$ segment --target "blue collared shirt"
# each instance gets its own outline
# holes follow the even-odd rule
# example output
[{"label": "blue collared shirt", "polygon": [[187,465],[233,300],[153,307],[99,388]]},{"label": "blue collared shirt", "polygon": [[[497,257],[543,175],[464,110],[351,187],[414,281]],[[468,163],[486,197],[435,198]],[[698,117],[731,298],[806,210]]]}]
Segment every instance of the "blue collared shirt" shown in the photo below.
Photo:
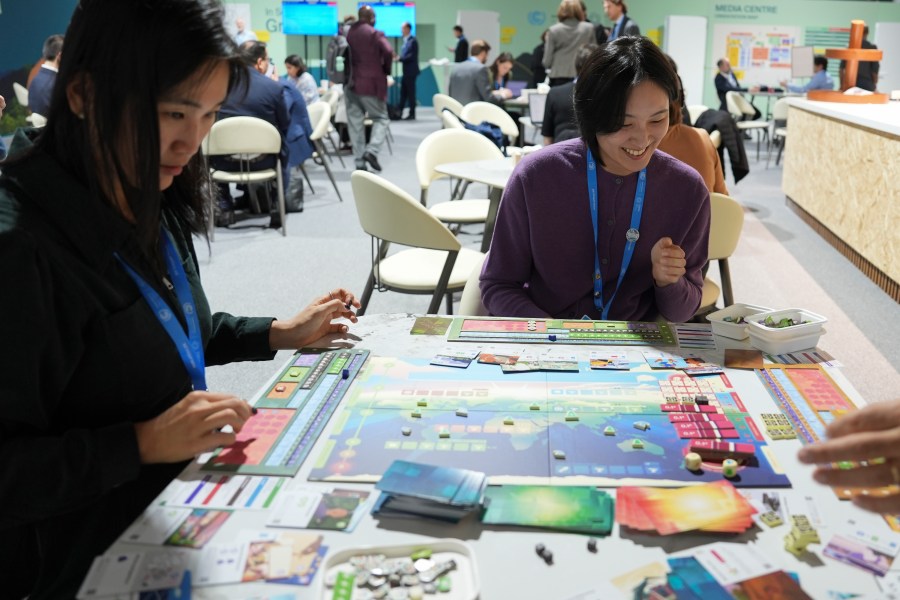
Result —
[{"label": "blue collared shirt", "polygon": [[815,73],[811,79],[806,84],[801,86],[797,85],[788,85],[787,87],[790,92],[806,93],[811,90],[834,90],[834,82],[832,76],[824,69]]}]

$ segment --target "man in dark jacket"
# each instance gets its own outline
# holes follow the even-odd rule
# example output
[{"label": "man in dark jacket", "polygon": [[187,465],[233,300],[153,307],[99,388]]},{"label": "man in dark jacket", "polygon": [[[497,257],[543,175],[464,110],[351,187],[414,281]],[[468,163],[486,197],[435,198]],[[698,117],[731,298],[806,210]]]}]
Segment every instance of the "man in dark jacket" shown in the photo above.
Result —
[{"label": "man in dark jacket", "polygon": [[452,28],[457,39],[457,44],[453,47],[447,48],[454,53],[454,62],[458,63],[466,61],[469,56],[469,45],[468,41],[464,35],[462,26],[456,25]]},{"label": "man in dark jacket", "polygon": [[409,111],[406,120],[415,120],[416,98],[416,80],[419,74],[419,51],[417,39],[412,34],[412,25],[407,22],[401,25],[403,44],[398,58],[402,66],[402,74],[400,100],[399,108],[401,112],[409,100]]},{"label": "man in dark jacket", "polygon": [[[351,26],[347,36],[351,57],[351,84],[345,84],[344,93],[351,144],[357,169],[367,170],[367,163],[377,172],[382,170],[377,157],[385,138],[389,122],[386,103],[387,91],[387,76],[390,72],[393,56],[393,51],[383,32],[374,29],[375,13],[371,6],[365,5],[359,9],[357,22]],[[368,145],[365,140],[365,119],[367,115],[373,122],[372,130]]]},{"label": "man in dark jacket", "polygon": [[28,107],[32,112],[45,116],[49,113],[49,108],[60,60],[64,39],[62,35],[51,35],[44,43],[42,51],[43,62],[38,72],[32,80],[28,87]]}]

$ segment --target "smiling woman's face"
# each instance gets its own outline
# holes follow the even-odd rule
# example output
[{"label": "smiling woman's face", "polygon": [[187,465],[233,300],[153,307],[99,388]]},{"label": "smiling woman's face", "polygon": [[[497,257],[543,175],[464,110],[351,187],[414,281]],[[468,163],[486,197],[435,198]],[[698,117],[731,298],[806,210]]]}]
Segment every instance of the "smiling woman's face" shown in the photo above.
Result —
[{"label": "smiling woman's face", "polygon": [[596,134],[604,170],[617,175],[627,175],[637,172],[646,167],[653,153],[668,130],[669,112],[669,98],[664,89],[652,81],[646,79],[632,89],[627,100],[623,127],[617,131],[609,134]]}]

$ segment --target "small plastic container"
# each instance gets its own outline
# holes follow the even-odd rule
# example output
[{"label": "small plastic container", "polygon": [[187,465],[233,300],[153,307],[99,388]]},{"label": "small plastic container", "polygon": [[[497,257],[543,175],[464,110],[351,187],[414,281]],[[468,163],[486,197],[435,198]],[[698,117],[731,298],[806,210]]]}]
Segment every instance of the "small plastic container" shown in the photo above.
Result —
[{"label": "small plastic container", "polygon": [[712,331],[714,334],[738,340],[745,340],[748,336],[746,323],[729,322],[724,319],[729,317],[735,321],[742,317],[746,318],[751,315],[771,311],[771,308],[751,304],[735,303],[723,309],[707,314],[706,319],[712,324]]},{"label": "small plastic container", "polygon": [[[803,309],[793,308],[764,312],[745,317],[748,327],[748,333],[764,340],[777,341],[784,341],[820,333],[823,325],[828,320],[822,316]],[[762,323],[768,317],[777,322],[786,317],[802,323],[782,328],[768,327]]]},{"label": "small plastic container", "polygon": [[827,331],[823,328],[811,333],[805,333],[792,338],[784,339],[775,339],[762,337],[757,334],[755,329],[748,328],[749,341],[752,346],[769,354],[774,355],[784,354],[809,349],[815,348],[821,335]]}]

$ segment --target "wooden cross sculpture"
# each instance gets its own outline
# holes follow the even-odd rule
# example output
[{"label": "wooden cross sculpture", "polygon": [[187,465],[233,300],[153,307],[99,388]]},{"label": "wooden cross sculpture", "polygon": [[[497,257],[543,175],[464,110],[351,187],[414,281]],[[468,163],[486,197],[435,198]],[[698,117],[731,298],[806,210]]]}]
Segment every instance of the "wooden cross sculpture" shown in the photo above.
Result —
[{"label": "wooden cross sculpture", "polygon": [[840,91],[826,90],[812,90],[807,93],[807,98],[812,100],[845,103],[880,104],[888,102],[888,95],[883,93],[877,93],[862,95],[847,95],[842,92],[855,85],[860,61],[881,61],[883,53],[879,49],[861,49],[865,24],[863,20],[852,20],[851,24],[849,44],[847,49],[826,49],[825,54],[827,58],[846,61],[843,75],[840,85]]}]

